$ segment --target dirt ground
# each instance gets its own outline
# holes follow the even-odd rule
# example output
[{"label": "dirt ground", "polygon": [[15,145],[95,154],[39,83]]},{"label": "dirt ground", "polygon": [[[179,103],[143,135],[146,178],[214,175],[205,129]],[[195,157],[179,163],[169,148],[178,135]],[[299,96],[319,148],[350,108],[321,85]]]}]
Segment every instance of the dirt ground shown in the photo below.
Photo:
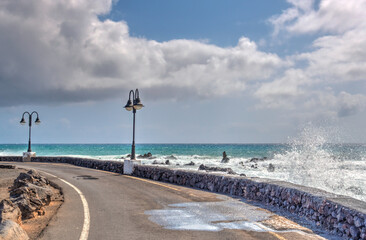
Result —
[{"label": "dirt ground", "polygon": [[[31,240],[37,239],[38,237],[47,226],[49,222],[52,218],[57,212],[63,201],[52,201],[49,205],[44,207],[45,211],[45,214],[41,216],[38,216],[34,218],[22,221],[22,228],[26,231],[28,235]],[[21,172],[27,172],[27,170],[19,168],[12,169],[8,169],[0,168],[0,201],[6,199],[10,197],[9,192],[10,187],[13,185],[14,180],[18,177]],[[57,189],[53,189],[54,191],[58,191]]]}]

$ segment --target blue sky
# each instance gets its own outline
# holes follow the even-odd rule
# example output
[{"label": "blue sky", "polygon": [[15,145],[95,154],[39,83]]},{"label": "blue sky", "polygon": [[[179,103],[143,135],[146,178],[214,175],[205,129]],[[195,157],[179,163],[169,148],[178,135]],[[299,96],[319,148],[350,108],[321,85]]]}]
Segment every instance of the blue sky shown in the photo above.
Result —
[{"label": "blue sky", "polygon": [[281,0],[267,1],[263,0],[257,1],[216,1],[204,0],[196,1],[192,0],[186,1],[148,1],[138,0],[136,1],[118,1],[109,14],[103,17],[103,19],[109,18],[116,21],[121,20],[127,21],[130,28],[130,35],[138,37],[143,37],[160,41],[166,41],[176,39],[206,39],[211,43],[221,46],[235,46],[239,38],[244,35],[256,42],[271,35],[271,26],[267,23],[267,19],[273,15],[279,13],[288,6],[287,2]]},{"label": "blue sky", "polygon": [[20,2],[5,0],[0,7],[0,143],[27,143],[27,127],[19,125],[22,112],[37,110],[43,123],[33,128],[33,142],[44,143],[130,143],[132,135],[132,114],[123,109],[130,89],[139,88],[141,98],[146,107],[137,112],[136,142],[147,143],[259,143],[286,142],[300,133],[302,128],[310,123],[315,128],[329,128],[333,134],[328,141],[366,142],[366,131],[364,127],[366,99],[366,39],[365,22],[366,0],[356,0],[341,2],[334,0],[311,1],[300,0],[220,1],[198,0],[180,1],[113,0],[43,1],[35,0]]}]

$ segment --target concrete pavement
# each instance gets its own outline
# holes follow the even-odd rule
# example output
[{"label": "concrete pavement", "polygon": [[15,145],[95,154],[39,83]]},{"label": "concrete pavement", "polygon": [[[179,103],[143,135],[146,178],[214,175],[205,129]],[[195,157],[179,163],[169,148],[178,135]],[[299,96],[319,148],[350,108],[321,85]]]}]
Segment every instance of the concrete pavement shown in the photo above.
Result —
[{"label": "concrete pavement", "polygon": [[85,226],[85,210],[79,194],[69,183],[78,189],[86,199],[90,218],[90,223],[87,233],[88,239],[226,239],[324,239],[310,231],[289,220],[267,211],[253,206],[231,197],[184,187],[97,170],[78,167],[66,164],[40,163],[27,163],[11,162],[10,164],[20,167],[36,169],[53,175],[46,176],[61,186],[65,194],[65,202],[44,232],[41,239],[80,239],[81,233]]}]

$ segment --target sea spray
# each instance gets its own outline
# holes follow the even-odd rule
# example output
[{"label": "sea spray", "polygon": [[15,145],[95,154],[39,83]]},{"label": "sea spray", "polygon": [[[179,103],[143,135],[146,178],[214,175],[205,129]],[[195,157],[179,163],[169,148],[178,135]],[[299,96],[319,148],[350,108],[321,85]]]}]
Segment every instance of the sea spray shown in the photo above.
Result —
[{"label": "sea spray", "polygon": [[[298,137],[292,139],[290,143],[291,149],[274,156],[274,160],[280,162],[283,167],[282,171],[287,172],[288,176],[284,180],[302,185],[319,188],[333,193],[346,195],[354,197],[358,199],[366,201],[366,185],[365,187],[366,176],[365,172],[359,171],[353,167],[360,165],[364,165],[363,157],[358,156],[354,159],[350,159],[351,152],[345,144],[333,144],[335,138],[338,142],[338,132],[330,127],[319,127],[308,124],[301,132]],[[277,177],[274,173],[276,179]]]}]

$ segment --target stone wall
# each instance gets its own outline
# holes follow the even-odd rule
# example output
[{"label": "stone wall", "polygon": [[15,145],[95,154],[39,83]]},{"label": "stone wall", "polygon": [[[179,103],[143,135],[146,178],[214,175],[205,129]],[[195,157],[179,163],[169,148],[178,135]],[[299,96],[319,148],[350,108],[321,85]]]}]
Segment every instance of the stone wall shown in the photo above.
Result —
[{"label": "stone wall", "polygon": [[[135,167],[134,171],[132,175],[139,177],[181,185],[206,190],[213,192],[233,195],[283,209],[291,213],[306,217],[307,219],[324,228],[333,234],[340,236],[346,239],[362,239],[366,240],[366,203],[349,197],[328,193],[324,191],[280,181],[276,181],[267,179],[251,178],[200,171],[179,170],[162,167],[140,165]],[[34,157],[31,161],[39,162],[69,163],[69,164],[119,173],[123,173],[123,162],[115,161],[105,161],[92,159],[65,157]],[[0,157],[0,161],[21,161],[21,157]]]},{"label": "stone wall", "polygon": [[[66,163],[78,166],[96,169],[108,171],[118,173],[123,173],[123,161],[108,161],[92,159],[85,158],[67,157],[33,157],[31,162],[43,162],[62,163]],[[22,157],[20,156],[0,156],[0,161],[11,161],[20,162],[22,161]]]},{"label": "stone wall", "polygon": [[20,162],[22,161],[22,157],[20,156],[0,156],[0,161],[5,161],[16,162]]}]

